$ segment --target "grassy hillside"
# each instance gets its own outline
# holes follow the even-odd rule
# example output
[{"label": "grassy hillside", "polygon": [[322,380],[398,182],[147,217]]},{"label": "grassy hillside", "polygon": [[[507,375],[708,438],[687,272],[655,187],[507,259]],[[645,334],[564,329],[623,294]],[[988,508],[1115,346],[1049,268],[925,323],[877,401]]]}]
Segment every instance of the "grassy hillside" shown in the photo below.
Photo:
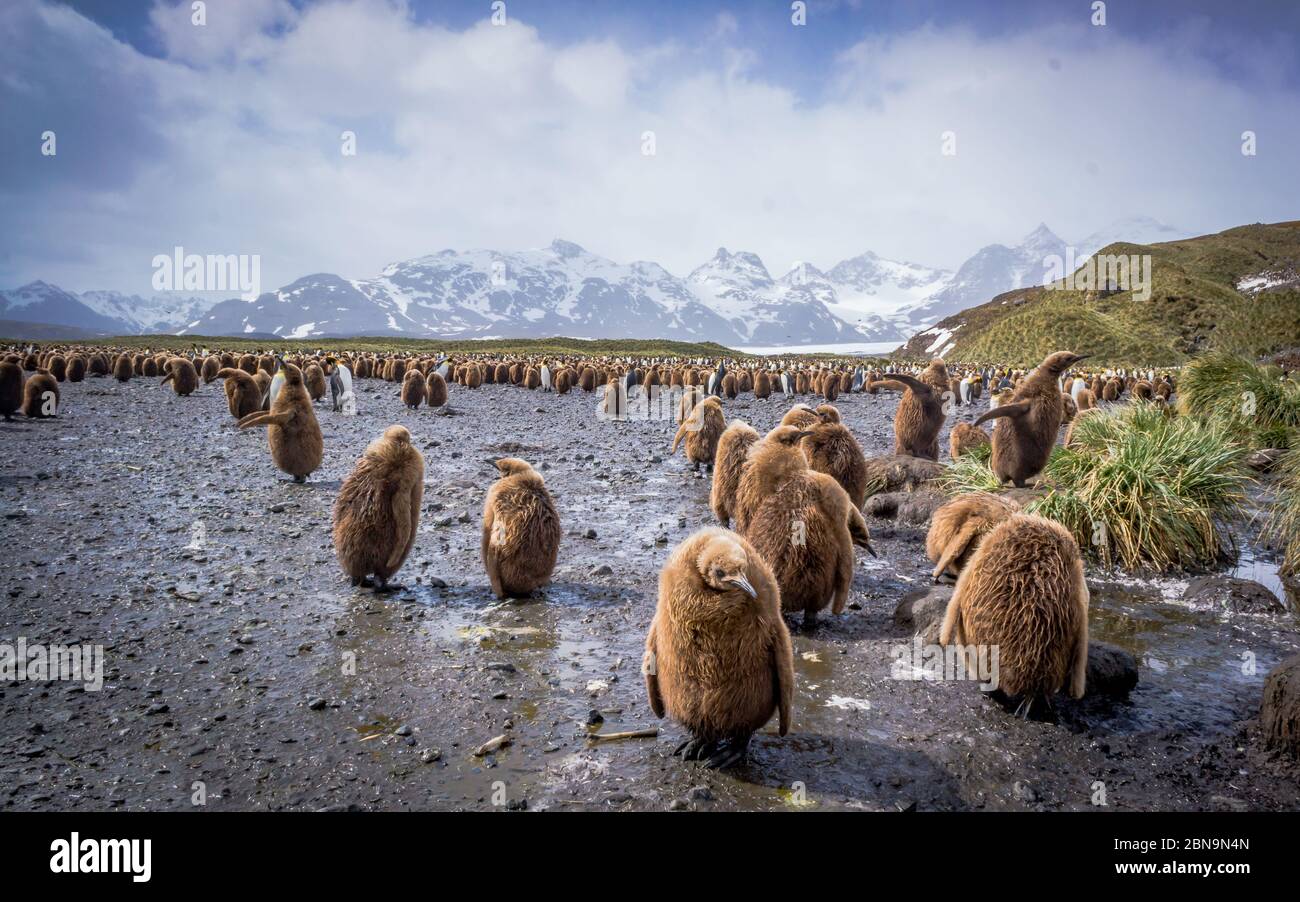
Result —
[{"label": "grassy hillside", "polygon": [[[1101,365],[1180,365],[1195,354],[1212,348],[1257,357],[1300,344],[1300,221],[1244,226],[1209,236],[1152,245],[1117,243],[1102,249],[1098,254],[1151,255],[1151,296],[1145,301],[1135,299],[1131,291],[1110,293],[1049,287],[1016,290],[945,319],[929,332],[914,336],[898,356],[922,360],[951,343],[946,359],[957,362],[994,362],[1020,366],[1036,365],[1049,351],[1067,349],[1092,354]],[[1239,281],[1267,271],[1284,284],[1254,294],[1236,289]],[[931,352],[940,330],[951,332],[952,336]]]}]

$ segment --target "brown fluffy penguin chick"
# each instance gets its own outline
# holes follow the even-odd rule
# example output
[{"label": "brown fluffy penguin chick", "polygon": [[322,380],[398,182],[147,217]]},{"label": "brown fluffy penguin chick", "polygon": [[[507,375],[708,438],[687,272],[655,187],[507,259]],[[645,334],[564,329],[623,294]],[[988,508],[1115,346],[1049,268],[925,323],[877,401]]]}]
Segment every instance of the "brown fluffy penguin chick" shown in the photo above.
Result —
[{"label": "brown fluffy penguin chick", "polygon": [[724,526],[729,525],[736,494],[749,450],[761,438],[756,430],[743,421],[733,420],[722,433],[717,446],[710,499],[711,508],[720,523]]},{"label": "brown fluffy penguin chick", "polygon": [[958,576],[978,545],[980,539],[1019,509],[1011,502],[995,494],[982,492],[971,492],[957,497],[946,503],[933,514],[926,541],[926,555],[936,565],[932,573],[933,581],[938,582],[945,573],[954,578]]},{"label": "brown fluffy penguin chick", "polygon": [[851,586],[855,563],[853,545],[858,544],[874,555],[864,518],[834,478],[808,469],[799,445],[804,434],[794,427],[778,426],[752,449],[737,494],[736,520],[740,531],[771,566],[781,590],[782,609],[787,612],[802,611],[805,628],[814,626],[818,612],[829,604],[836,615],[843,611]]},{"label": "brown fluffy penguin chick", "polygon": [[561,525],[553,500],[540,474],[527,462],[513,458],[504,458],[495,462],[501,475],[488,492],[484,507],[481,546],[482,559],[493,590],[498,598],[524,596],[548,582],[555,564],[561,536]]},{"label": "brown fluffy penguin chick", "polygon": [[253,376],[241,369],[223,368],[218,373],[218,378],[224,379],[224,389],[227,399],[230,414],[238,420],[262,409],[262,397],[261,390]]},{"label": "brown fluffy penguin chick", "polygon": [[819,420],[807,429],[808,433],[802,440],[801,446],[810,469],[829,475],[846,491],[852,504],[860,509],[866,498],[867,476],[865,456],[858,442],[849,429],[841,423],[838,410],[829,404],[822,404],[815,410]]},{"label": "brown fluffy penguin chick", "polygon": [[36,419],[53,417],[57,415],[60,398],[57,380],[46,370],[38,369],[26,382],[23,387],[23,400],[22,409],[25,417]]},{"label": "brown fluffy penguin chick", "polygon": [[430,372],[426,380],[426,404],[431,407],[441,407],[446,405],[448,400],[448,388],[445,380],[441,374],[435,370]]},{"label": "brown fluffy penguin chick", "polygon": [[819,417],[813,409],[807,404],[800,403],[794,405],[782,418],[779,425],[784,426],[792,426],[801,430],[807,429],[819,421]]},{"label": "brown fluffy penguin chick", "polygon": [[969,453],[977,448],[989,445],[991,441],[989,435],[978,427],[967,423],[956,423],[950,432],[949,441],[950,458],[955,460],[964,454]]},{"label": "brown fluffy penguin chick", "polygon": [[208,384],[218,378],[218,373],[222,368],[220,359],[214,355],[210,355],[203,360],[201,365],[200,374],[202,380],[204,384]]},{"label": "brown fluffy penguin chick", "polygon": [[0,414],[6,422],[11,420],[13,414],[21,408],[23,400],[24,378],[22,369],[20,364],[6,361],[0,364]]},{"label": "brown fluffy penguin chick", "polygon": [[769,397],[771,393],[771,381],[766,370],[760,370],[754,380],[754,394],[757,399],[765,399]]},{"label": "brown fluffy penguin chick", "polygon": [[1078,411],[1077,407],[1071,395],[1063,392],[1061,396],[1062,418],[1062,422],[1068,423],[1074,419]]},{"label": "brown fluffy penguin chick", "polygon": [[1021,699],[1016,713],[1027,718],[1038,699],[1043,698],[1050,708],[1050,696],[1064,688],[1076,699],[1084,694],[1088,652],[1088,593],[1079,548],[1071,535],[1059,524],[1041,517],[1016,513],[986,536],[960,575],[941,628],[940,644],[964,647],[968,670],[975,668],[974,647],[997,648],[997,688],[1005,697]]},{"label": "brown fluffy penguin chick", "polygon": [[682,423],[688,419],[695,408],[705,396],[703,389],[696,385],[692,385],[685,388],[679,400],[677,422]]},{"label": "brown fluffy penguin chick", "polygon": [[421,452],[412,445],[409,431],[402,425],[389,426],[381,437],[372,442],[342,484],[333,509],[333,543],[340,565],[355,587],[373,576],[376,587],[381,590],[388,589],[388,580],[398,571],[410,552],[417,534],[423,490],[425,467]]},{"label": "brown fluffy penguin chick", "polygon": [[167,372],[161,383],[164,385],[170,382],[176,395],[181,396],[188,396],[197,389],[199,381],[198,374],[193,365],[187,358],[175,357],[168,361]]},{"label": "brown fluffy penguin chick", "polygon": [[715,397],[707,397],[700,401],[678,428],[671,447],[671,454],[675,454],[679,445],[684,442],[684,453],[693,466],[694,472],[698,473],[701,464],[705,464],[708,470],[712,471],[719,440],[726,426],[720,400]]},{"label": "brown fluffy penguin chick", "polygon": [[308,394],[305,388],[301,371],[293,364],[284,364],[282,370],[286,378],[269,412],[259,411],[239,420],[239,429],[267,425],[269,442],[272,458],[279,469],[291,475],[296,483],[306,482],[306,477],[320,467],[323,456],[323,437]]},{"label": "brown fluffy penguin chick", "polygon": [[1016,389],[1010,402],[987,412],[976,419],[975,426],[993,418],[998,420],[993,430],[991,468],[1002,482],[1012,481],[1016,487],[1024,487],[1027,480],[1039,474],[1045,465],[1056,442],[1063,415],[1061,396],[1057,386],[1059,376],[1084,357],[1067,351],[1050,354]]},{"label": "brown fluffy penguin chick", "polygon": [[1086,410],[1095,409],[1096,404],[1096,400],[1092,391],[1088,389],[1083,389],[1079,394],[1077,400],[1077,406],[1080,413]]},{"label": "brown fluffy penguin chick", "polygon": [[113,377],[119,382],[128,382],[134,374],[134,364],[132,358],[127,355],[123,354],[117,357],[114,363],[113,372]]},{"label": "brown fluffy penguin chick", "polygon": [[737,534],[720,528],[706,528],[685,539],[672,553],[660,574],[657,608],[648,632],[642,669],[650,705],[657,717],[671,716],[692,735],[674,753],[688,760],[702,760],[710,767],[727,767],[744,762],[751,735],[778,713],[778,735],[786,736],[790,727],[794,682],[792,642],[781,615],[780,594],[772,571],[752,546]]},{"label": "brown fluffy penguin chick", "polygon": [[402,402],[407,408],[414,409],[418,408],[424,400],[426,392],[426,384],[423,376],[417,369],[411,369],[406,372],[402,382],[401,395]]},{"label": "brown fluffy penguin chick", "polygon": [[903,374],[894,374],[876,384],[880,388],[905,389],[894,418],[895,454],[938,460],[939,450],[938,436],[946,419],[944,394],[949,391],[949,378],[943,361],[936,358],[919,379]]},{"label": "brown fluffy penguin chick", "polygon": [[327,392],[327,384],[323,370],[318,364],[310,363],[303,369],[304,383],[310,398],[313,402],[323,399]]}]

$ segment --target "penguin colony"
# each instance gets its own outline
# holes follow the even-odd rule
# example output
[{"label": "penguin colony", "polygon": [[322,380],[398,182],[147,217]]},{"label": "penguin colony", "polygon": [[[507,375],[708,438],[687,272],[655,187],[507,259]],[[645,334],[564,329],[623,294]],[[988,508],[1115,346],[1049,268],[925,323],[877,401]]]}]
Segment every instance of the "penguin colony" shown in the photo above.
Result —
[{"label": "penguin colony", "polygon": [[[858,547],[874,555],[862,507],[867,494],[866,456],[832,402],[844,395],[901,392],[894,420],[894,453],[938,460],[940,434],[950,412],[990,396],[989,411],[950,430],[952,460],[991,444],[991,465],[1000,479],[1021,488],[1040,473],[1064,423],[1067,446],[1078,421],[1127,395],[1137,400],[1166,403],[1176,389],[1170,376],[1077,372],[1085,356],[1064,351],[1051,354],[1033,372],[950,367],[938,358],[920,372],[867,371],[858,366],[658,360],[648,363],[604,358],[439,358],[409,354],[274,355],[199,350],[187,354],[71,346],[53,351],[0,352],[0,415],[43,419],[60,415],[60,383],[107,377],[121,382],[158,377],[180,400],[221,379],[229,413],[239,429],[266,426],[272,462],[300,483],[323,464],[324,442],[314,403],[324,401],[336,413],[357,412],[353,378],[394,382],[406,409],[448,408],[450,384],[469,390],[492,384],[557,395],[604,391],[602,409],[617,418],[631,400],[664,387],[680,392],[671,454],[681,447],[693,471],[712,474],[709,505],[720,526],[701,529],[676,546],[660,572],[658,602],[646,639],[643,669],[649,705],[657,716],[674,718],[690,736],[677,750],[680,757],[718,768],[742,763],[752,736],[776,716],[779,736],[793,728],[795,689],[792,644],[784,616],[799,614],[808,629],[823,611],[842,614],[852,587]],[[1061,691],[1080,697],[1087,661],[1088,595],[1078,548],[1066,530],[995,494],[973,493],[953,499],[934,513],[925,545],[935,580],[956,580],[939,641],[963,647],[997,645],[1001,650],[999,690],[1025,717]],[[333,544],[340,568],[352,585],[388,590],[417,540],[426,466],[408,428],[394,424],[370,444],[342,483],[333,505]],[[541,473],[524,459],[501,458],[483,507],[480,550],[487,581],[498,598],[526,596],[549,583],[560,551],[563,524]],[[766,436],[739,420],[727,422],[724,403],[751,392],[756,400],[817,398],[820,404],[794,403]],[[978,425],[995,420],[991,438]]]}]

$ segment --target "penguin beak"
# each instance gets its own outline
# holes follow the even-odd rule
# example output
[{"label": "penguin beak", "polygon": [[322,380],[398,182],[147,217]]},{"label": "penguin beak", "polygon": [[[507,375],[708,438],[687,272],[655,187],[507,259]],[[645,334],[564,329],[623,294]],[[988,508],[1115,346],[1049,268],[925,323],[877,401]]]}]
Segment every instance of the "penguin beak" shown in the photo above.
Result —
[{"label": "penguin beak", "polygon": [[1071,361],[1071,366],[1072,366],[1083,360],[1087,359],[1093,355],[1086,354],[1082,355],[1075,355]]},{"label": "penguin beak", "polygon": [[864,545],[860,546],[865,550],[873,557],[877,558],[880,556],[878,554],[870,542],[871,541],[867,541]]},{"label": "penguin beak", "polygon": [[752,598],[757,598],[757,592],[750,582],[742,575],[736,575],[727,579],[726,581],[736,586],[745,592]]}]

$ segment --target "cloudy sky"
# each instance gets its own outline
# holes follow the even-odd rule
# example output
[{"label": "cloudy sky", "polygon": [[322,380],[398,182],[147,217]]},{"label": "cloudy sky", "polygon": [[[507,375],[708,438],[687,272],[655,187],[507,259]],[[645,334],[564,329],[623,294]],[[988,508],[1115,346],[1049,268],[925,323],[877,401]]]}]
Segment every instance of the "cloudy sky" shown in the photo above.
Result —
[{"label": "cloudy sky", "polygon": [[[1090,1],[808,0],[805,26],[794,25],[790,2],[602,2],[506,0],[504,24],[493,24],[493,3],[408,0],[207,0],[205,25],[194,25],[191,0],[2,0],[0,15],[0,288],[40,278],[76,291],[100,287],[148,293],[152,258],[180,244],[192,253],[260,254],[264,287],[322,270],[360,279],[393,262],[447,248],[530,249],[560,236],[620,262],[650,258],[683,275],[722,247],[755,251],[778,274],[800,259],[825,267],[863,251],[950,268],[991,242],[1014,243],[1043,220],[1066,239],[1078,239],[1124,216],[1150,216],[1192,235],[1250,222],[1300,218],[1300,2],[1110,0],[1099,26]],[[1257,155],[1242,155],[1242,132],[1256,133]],[[356,155],[342,154],[344,131],[356,134]],[[56,133],[56,155],[41,154],[46,131]],[[944,155],[944,132],[955,136],[956,154]]]}]

